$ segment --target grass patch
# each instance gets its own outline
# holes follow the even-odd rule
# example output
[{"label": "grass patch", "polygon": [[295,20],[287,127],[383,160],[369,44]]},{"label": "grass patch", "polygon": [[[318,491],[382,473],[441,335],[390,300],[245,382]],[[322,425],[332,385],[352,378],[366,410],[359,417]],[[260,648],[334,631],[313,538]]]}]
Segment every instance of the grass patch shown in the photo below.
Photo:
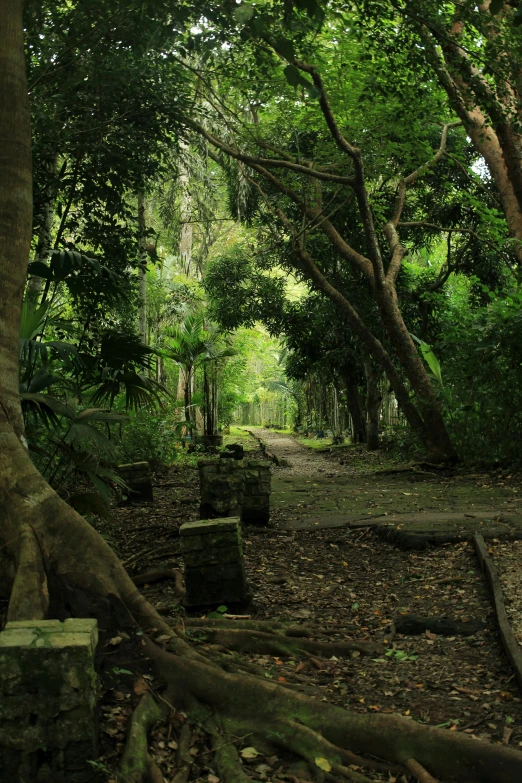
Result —
[{"label": "grass patch", "polygon": [[240,426],[234,426],[234,425],[230,427],[230,432],[228,435],[224,436],[227,442],[233,442],[233,439],[239,440],[243,439],[248,440],[252,438],[248,431],[244,428]]},{"label": "grass patch", "polygon": [[328,448],[337,449],[345,449],[351,445],[347,442],[339,444],[334,444],[330,438],[319,438],[301,437],[297,437],[296,440],[303,445],[314,450],[319,450]]}]

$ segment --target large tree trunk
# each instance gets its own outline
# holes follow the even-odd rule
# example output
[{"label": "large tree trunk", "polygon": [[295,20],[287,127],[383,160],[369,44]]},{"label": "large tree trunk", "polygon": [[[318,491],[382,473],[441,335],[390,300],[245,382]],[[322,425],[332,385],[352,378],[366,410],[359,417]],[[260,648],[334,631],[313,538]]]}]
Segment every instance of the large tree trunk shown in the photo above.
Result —
[{"label": "large tree trunk", "polygon": [[387,283],[382,288],[376,287],[376,297],[382,320],[392,344],[414,392],[417,406],[420,412],[425,429],[426,441],[431,460],[435,461],[454,460],[456,454],[445,424],[441,408],[425,366],[414,343],[403,319],[398,303],[395,288],[392,283]]}]

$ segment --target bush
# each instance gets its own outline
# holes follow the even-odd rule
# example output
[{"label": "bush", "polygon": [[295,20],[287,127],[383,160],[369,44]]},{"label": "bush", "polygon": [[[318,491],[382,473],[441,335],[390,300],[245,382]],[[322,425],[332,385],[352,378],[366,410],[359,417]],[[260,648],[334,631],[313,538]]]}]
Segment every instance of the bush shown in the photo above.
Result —
[{"label": "bush", "polygon": [[176,460],[180,445],[179,435],[177,429],[178,421],[173,411],[160,410],[156,411],[139,410],[129,414],[129,421],[124,426],[121,441],[118,447],[118,456],[121,463],[148,461],[152,467],[159,467],[170,466]]}]

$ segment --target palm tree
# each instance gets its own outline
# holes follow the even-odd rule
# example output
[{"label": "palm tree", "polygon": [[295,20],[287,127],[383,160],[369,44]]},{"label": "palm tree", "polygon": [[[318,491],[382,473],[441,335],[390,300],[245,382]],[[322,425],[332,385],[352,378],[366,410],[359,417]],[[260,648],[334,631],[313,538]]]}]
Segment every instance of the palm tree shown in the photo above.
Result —
[{"label": "palm tree", "polygon": [[[215,325],[206,325],[203,316],[197,312],[189,315],[179,324],[168,329],[167,334],[170,344],[170,350],[164,354],[174,360],[178,365],[183,376],[184,392],[185,421],[193,429],[195,425],[195,414],[192,398],[195,372],[200,365],[205,364],[205,379],[204,388],[206,417],[205,415],[205,435],[215,434],[216,423],[216,417],[209,412],[217,410],[217,378],[212,382],[213,373],[209,374],[206,369],[211,362],[217,367],[217,361],[236,354],[233,348],[223,346],[223,338]],[[213,431],[208,433],[209,426]]]}]

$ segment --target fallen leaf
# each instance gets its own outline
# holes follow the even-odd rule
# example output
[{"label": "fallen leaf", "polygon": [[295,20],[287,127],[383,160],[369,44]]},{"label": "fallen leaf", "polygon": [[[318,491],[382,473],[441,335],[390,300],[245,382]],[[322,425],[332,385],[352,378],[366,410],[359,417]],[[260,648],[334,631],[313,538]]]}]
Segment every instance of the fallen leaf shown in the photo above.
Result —
[{"label": "fallen leaf", "polygon": [[119,645],[122,641],[123,640],[121,636],[115,636],[109,640],[109,644],[115,646]]},{"label": "fallen leaf", "polygon": [[140,675],[134,683],[133,688],[135,695],[142,695],[148,691],[149,687],[144,677]]},{"label": "fallen leaf", "polygon": [[513,732],[513,729],[512,729],[505,725],[503,733],[502,742],[503,744],[508,745],[512,736]]},{"label": "fallen leaf", "polygon": [[332,768],[330,762],[329,764],[328,760],[322,757],[317,757],[316,759],[315,757],[315,762],[316,766],[317,766],[324,771],[329,772],[330,772]]},{"label": "fallen leaf", "polygon": [[259,754],[259,752],[253,747],[249,746],[241,750],[240,754],[242,758],[247,759],[255,759]]}]

